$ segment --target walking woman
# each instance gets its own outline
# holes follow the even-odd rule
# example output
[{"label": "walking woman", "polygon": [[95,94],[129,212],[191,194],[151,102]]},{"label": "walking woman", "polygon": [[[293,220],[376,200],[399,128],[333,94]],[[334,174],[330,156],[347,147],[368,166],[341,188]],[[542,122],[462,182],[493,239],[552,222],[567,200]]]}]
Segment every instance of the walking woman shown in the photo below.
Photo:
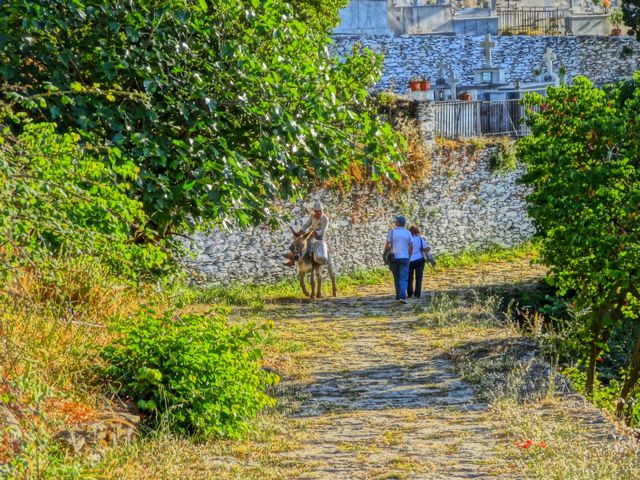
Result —
[{"label": "walking woman", "polygon": [[407,289],[407,296],[409,297],[420,298],[422,285],[423,274],[426,262],[423,255],[423,251],[428,247],[424,239],[420,234],[420,231],[418,227],[414,225],[409,228],[412,238],[411,238],[413,246],[409,264],[409,275]]},{"label": "walking woman", "polygon": [[402,214],[395,217],[395,227],[387,235],[385,249],[390,248],[394,258],[389,266],[392,272],[394,278],[395,296],[397,303],[406,304],[408,276],[409,272],[409,263],[412,253],[412,240],[410,232],[405,228],[406,220]]}]

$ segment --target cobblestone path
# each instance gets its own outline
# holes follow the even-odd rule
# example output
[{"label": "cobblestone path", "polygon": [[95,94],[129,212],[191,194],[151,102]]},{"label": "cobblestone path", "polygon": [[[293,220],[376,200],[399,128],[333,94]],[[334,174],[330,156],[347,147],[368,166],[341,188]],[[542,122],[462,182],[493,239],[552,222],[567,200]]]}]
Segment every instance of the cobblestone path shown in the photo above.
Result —
[{"label": "cobblestone path", "polygon": [[640,478],[640,457],[637,444],[628,430],[613,427],[594,407],[568,389],[564,377],[558,377],[540,357],[538,344],[504,321],[505,298],[541,278],[545,271],[523,259],[429,272],[424,281],[423,298],[395,307],[390,284],[340,292],[340,297],[311,301],[296,296],[239,306],[233,311],[237,321],[275,323],[263,345],[264,367],[281,373],[282,381],[275,389],[279,406],[257,415],[246,437],[236,440],[213,439],[203,443],[167,434],[148,439],[123,464],[109,470],[109,478],[140,480],[416,480],[483,479],[612,480]]},{"label": "cobblestone path", "polygon": [[[411,300],[408,305],[393,306],[392,286],[364,287],[356,296],[308,302],[302,309],[299,303],[284,306],[280,328],[286,329],[286,318],[308,319],[306,328],[340,332],[349,338],[336,349],[330,349],[309,360],[307,375],[301,380],[284,382],[284,390],[299,392],[300,403],[294,412],[304,433],[298,448],[282,455],[297,464],[305,464],[304,472],[299,479],[448,479],[519,478],[512,473],[494,471],[490,460],[500,434],[487,412],[487,405],[474,396],[473,389],[459,377],[444,349],[451,343],[427,342],[419,330],[425,315],[433,314],[434,299],[444,296],[478,297],[475,288],[481,285],[484,290],[531,282],[541,277],[544,271],[523,261],[453,270],[446,277],[426,276],[422,298]],[[470,302],[454,314],[464,316],[482,315],[475,309],[475,302]]]}]

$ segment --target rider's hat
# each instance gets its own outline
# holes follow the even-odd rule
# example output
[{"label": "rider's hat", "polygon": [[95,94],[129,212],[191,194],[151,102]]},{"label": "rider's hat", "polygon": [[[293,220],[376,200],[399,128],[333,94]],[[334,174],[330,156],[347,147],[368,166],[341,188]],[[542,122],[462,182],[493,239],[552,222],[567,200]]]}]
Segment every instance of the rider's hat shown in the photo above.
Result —
[{"label": "rider's hat", "polygon": [[313,205],[313,210],[315,211],[319,211],[323,210],[323,208],[322,203],[318,200],[316,200]]}]

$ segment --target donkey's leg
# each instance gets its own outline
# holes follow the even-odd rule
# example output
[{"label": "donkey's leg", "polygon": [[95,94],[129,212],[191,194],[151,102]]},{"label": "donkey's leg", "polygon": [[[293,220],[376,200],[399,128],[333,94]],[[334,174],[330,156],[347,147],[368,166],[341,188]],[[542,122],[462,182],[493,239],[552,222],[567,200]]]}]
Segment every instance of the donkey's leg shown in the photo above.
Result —
[{"label": "donkey's leg", "polygon": [[305,282],[305,274],[301,272],[299,272],[299,279],[300,285],[302,289],[304,295],[308,297],[309,295]]},{"label": "donkey's leg", "polygon": [[313,298],[314,298],[316,290],[315,270],[312,270],[310,273],[311,293],[310,297]]},{"label": "donkey's leg", "polygon": [[335,298],[337,295],[336,281],[335,274],[333,268],[333,263],[331,257],[329,257],[327,264],[327,268],[329,276],[331,280],[332,286],[332,293]]},{"label": "donkey's leg", "polygon": [[316,269],[316,296],[317,298],[321,298],[322,294],[321,295],[322,283],[322,268],[320,267]]}]

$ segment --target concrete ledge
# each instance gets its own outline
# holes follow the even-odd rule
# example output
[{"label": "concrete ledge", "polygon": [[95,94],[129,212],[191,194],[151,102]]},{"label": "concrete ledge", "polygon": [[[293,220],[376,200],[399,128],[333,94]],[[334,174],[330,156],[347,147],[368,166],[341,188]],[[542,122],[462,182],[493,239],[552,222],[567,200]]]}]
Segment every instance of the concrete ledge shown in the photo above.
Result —
[{"label": "concrete ledge", "polygon": [[611,26],[608,15],[598,15],[591,14],[587,15],[575,15],[565,18],[566,31],[573,35],[601,35],[606,36],[610,35],[611,30]]},{"label": "concrete ledge", "polygon": [[487,16],[485,17],[454,17],[453,22],[453,26],[454,34],[459,35],[484,35],[487,33],[494,35],[498,35],[498,16]]}]

